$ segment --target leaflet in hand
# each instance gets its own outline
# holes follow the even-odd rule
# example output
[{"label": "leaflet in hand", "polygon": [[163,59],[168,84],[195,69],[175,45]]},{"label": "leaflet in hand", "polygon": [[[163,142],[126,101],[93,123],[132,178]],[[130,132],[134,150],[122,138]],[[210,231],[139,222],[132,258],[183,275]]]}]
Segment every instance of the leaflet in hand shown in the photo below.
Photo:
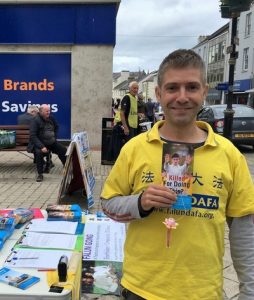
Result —
[{"label": "leaflet in hand", "polygon": [[19,272],[11,269],[9,268],[4,267],[0,269],[0,282],[2,282],[14,287],[16,287],[24,290],[28,288],[41,280],[40,279],[39,277],[32,276],[28,274]]},{"label": "leaflet in hand", "polygon": [[162,169],[162,176],[163,184],[177,194],[177,200],[172,207],[174,209],[178,209],[187,210],[191,209],[192,196],[193,167],[194,149],[191,144],[165,143],[167,144],[163,144]]}]

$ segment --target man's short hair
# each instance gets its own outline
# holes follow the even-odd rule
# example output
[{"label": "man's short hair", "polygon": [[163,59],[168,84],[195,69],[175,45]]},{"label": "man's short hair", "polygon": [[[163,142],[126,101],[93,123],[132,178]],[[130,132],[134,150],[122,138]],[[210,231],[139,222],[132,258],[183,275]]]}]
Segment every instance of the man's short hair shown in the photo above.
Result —
[{"label": "man's short hair", "polygon": [[166,57],[163,60],[159,67],[157,80],[158,86],[162,86],[163,77],[165,73],[169,69],[180,69],[184,68],[191,67],[198,69],[201,71],[201,79],[204,85],[206,82],[206,74],[205,65],[201,57],[194,51],[190,49],[178,49],[171,53]]},{"label": "man's short hair", "polygon": [[129,83],[129,88],[131,88],[134,84],[138,85],[138,82],[137,81],[133,81]]},{"label": "man's short hair", "polygon": [[178,153],[174,153],[172,156],[172,158],[180,158],[180,155]]},{"label": "man's short hair", "polygon": [[37,106],[35,105],[29,105],[27,109],[27,113],[31,113],[30,114],[34,112],[39,112],[39,110]]}]

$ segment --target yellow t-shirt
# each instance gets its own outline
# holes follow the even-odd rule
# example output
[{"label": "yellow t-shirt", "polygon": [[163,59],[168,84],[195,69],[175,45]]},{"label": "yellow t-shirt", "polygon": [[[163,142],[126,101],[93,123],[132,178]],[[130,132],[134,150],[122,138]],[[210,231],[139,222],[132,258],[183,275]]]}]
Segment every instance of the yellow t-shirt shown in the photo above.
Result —
[{"label": "yellow t-shirt", "polygon": [[[197,122],[198,126],[208,131],[208,137],[204,145],[195,150],[194,157],[192,209],[188,211],[165,209],[156,209],[147,217],[130,222],[125,243],[122,285],[145,299],[158,300],[215,300],[222,299],[222,260],[224,252],[224,232],[226,216],[237,217],[254,213],[254,188],[245,158],[228,140],[214,133],[209,125],[203,122]],[[156,123],[152,129],[134,138],[124,146],[104,186],[101,197],[108,200],[114,196],[138,194],[152,183],[161,184],[162,152],[162,142],[159,137],[158,128],[163,121]],[[179,225],[176,230],[172,230],[171,248],[166,248],[166,227],[162,222],[169,217],[174,218]]]}]

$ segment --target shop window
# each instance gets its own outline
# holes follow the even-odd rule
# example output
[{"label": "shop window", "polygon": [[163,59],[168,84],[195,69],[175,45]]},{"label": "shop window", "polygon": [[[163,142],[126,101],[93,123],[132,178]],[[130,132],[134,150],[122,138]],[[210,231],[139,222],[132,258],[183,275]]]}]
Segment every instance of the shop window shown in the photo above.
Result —
[{"label": "shop window", "polygon": [[243,51],[243,71],[247,71],[248,69],[248,62],[249,52],[249,48],[244,48]]}]

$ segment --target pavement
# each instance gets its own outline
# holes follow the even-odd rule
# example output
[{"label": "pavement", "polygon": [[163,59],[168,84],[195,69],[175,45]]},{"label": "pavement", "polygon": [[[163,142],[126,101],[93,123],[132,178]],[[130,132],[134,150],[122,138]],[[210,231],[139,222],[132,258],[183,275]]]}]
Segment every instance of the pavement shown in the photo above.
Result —
[{"label": "pavement", "polygon": [[[26,208],[33,207],[46,208],[47,204],[57,202],[59,195],[59,188],[63,175],[63,168],[57,157],[53,154],[53,160],[55,167],[51,169],[50,174],[44,174],[44,181],[39,183],[35,181],[36,173],[36,169],[33,163],[33,156],[25,152],[20,152],[2,151],[0,158],[0,209],[22,207]],[[225,238],[224,273],[224,300],[234,300],[238,299],[238,280],[231,260],[228,236],[228,230],[226,227]],[[89,210],[93,213],[100,210],[99,197],[104,182],[108,174],[111,169],[111,165],[101,165],[101,151],[91,151],[91,157],[96,181],[94,195],[95,203],[94,207]],[[254,178],[254,151],[247,147],[240,149],[245,155],[253,180]],[[118,297],[87,294],[82,296],[82,300],[97,299],[104,300],[119,299]],[[84,208],[87,204],[82,200],[79,204]]]}]

